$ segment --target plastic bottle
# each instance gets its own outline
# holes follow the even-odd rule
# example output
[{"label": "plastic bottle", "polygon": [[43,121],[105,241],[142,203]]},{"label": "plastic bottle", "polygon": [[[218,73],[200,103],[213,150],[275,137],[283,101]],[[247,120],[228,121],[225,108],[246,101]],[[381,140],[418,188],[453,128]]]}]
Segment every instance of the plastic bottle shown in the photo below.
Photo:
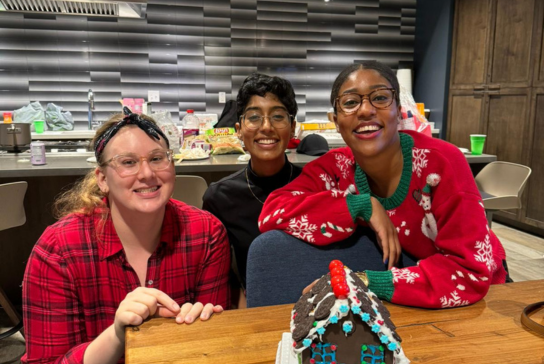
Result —
[{"label": "plastic bottle", "polygon": [[194,110],[190,109],[188,109],[186,114],[181,121],[181,126],[185,129],[198,129],[199,127],[199,119],[194,114]]},{"label": "plastic bottle", "polygon": [[186,114],[181,121],[178,127],[181,132],[181,136],[180,141],[183,148],[189,148],[189,147],[185,141],[188,137],[190,137],[198,135],[199,129],[199,119],[194,114],[194,110],[188,109]]}]

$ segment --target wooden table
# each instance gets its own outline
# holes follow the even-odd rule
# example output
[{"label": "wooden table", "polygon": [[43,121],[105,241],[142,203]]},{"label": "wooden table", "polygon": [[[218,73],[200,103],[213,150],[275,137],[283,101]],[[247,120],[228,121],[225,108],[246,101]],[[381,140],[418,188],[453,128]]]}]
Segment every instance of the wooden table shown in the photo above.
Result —
[{"label": "wooden table", "polygon": [[[393,321],[398,327],[397,331],[403,340],[404,351],[412,363],[469,364],[504,364],[509,363],[544,364],[544,336],[535,333],[520,324],[521,310],[528,304],[544,299],[544,280],[492,286],[486,298],[474,305],[460,308],[437,310],[419,309],[387,304]],[[208,322],[196,322],[191,325],[178,325],[172,319],[154,318],[137,327],[129,327],[126,331],[126,364],[155,363],[169,364],[178,363],[249,363],[274,363],[277,348],[283,332],[289,331],[289,320],[292,304],[251,309],[228,311],[212,317]],[[543,312],[536,313],[537,322],[542,322]]]}]

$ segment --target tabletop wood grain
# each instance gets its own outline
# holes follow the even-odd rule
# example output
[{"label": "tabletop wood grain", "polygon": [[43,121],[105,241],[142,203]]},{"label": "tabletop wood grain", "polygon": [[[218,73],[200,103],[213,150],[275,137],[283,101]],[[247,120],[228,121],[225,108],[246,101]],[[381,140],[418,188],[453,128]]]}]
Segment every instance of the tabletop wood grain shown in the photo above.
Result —
[{"label": "tabletop wood grain", "polygon": [[[471,306],[451,309],[433,310],[406,307],[386,303],[391,313],[391,318],[397,327],[397,331],[403,340],[402,345],[407,356],[413,363],[498,364],[513,363],[544,364],[544,336],[535,333],[520,324],[520,313],[527,304],[544,300],[544,280],[539,280],[492,286],[485,299]],[[173,319],[154,318],[137,327],[128,327],[126,331],[126,364],[231,363],[235,364],[274,363],[277,348],[283,332],[289,332],[290,311],[293,305],[282,305],[250,309],[227,311],[213,317],[207,322],[198,321],[190,325],[177,325]],[[542,312],[536,314],[537,321],[542,323]]]}]

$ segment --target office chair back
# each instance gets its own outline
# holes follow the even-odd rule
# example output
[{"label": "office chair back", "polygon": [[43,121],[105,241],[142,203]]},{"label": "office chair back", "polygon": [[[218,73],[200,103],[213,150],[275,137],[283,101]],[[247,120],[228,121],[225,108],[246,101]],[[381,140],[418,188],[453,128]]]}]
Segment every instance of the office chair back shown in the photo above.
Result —
[{"label": "office chair back", "polygon": [[[24,208],[24,199],[29,183],[21,181],[21,182],[8,183],[0,185],[0,231],[23,225],[26,221],[26,216]],[[0,339],[6,338],[14,334],[19,331],[24,335],[23,324],[20,316],[2,288],[0,286],[0,305],[4,310],[15,326],[0,335]],[[0,264],[5,263],[0,261]]]},{"label": "office chair back", "polygon": [[475,178],[476,183],[481,193],[485,209],[496,210],[517,209],[521,208],[521,196],[531,173],[531,168],[523,165],[507,162],[497,161],[488,164],[481,170]]},{"label": "office chair back", "polygon": [[198,208],[202,208],[203,201],[202,200],[204,194],[208,187],[207,183],[205,179],[199,176],[183,175],[177,175],[173,194],[172,198],[181,201]]},{"label": "office chair back", "polygon": [[8,183],[0,185],[0,231],[23,225],[26,221],[26,216],[24,208],[24,197],[26,193],[28,184],[25,182],[16,182],[12,183]]},{"label": "office chair back", "polygon": [[[292,303],[297,301],[305,287],[328,272],[329,262],[335,259],[341,260],[344,264],[354,271],[370,270],[379,271],[387,271],[387,266],[382,262],[383,254],[377,245],[375,235],[370,229],[358,228],[354,234],[344,241],[324,246],[314,246],[287,234],[283,231],[275,230],[262,234],[252,242],[249,249],[246,274],[247,308]],[[416,265],[416,260],[403,253],[397,267],[411,266]]]}]

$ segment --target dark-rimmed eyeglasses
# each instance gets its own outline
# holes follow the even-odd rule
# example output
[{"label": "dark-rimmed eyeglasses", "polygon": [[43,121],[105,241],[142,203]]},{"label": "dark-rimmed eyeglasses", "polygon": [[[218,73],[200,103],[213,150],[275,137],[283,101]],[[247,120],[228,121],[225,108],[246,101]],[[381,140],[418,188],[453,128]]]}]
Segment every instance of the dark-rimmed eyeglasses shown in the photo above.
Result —
[{"label": "dark-rimmed eyeglasses", "polygon": [[335,106],[341,110],[345,114],[352,114],[357,112],[361,106],[366,97],[372,106],[377,109],[386,109],[392,104],[395,99],[395,89],[391,88],[382,88],[373,91],[368,94],[348,93],[341,95],[335,99]]},{"label": "dark-rimmed eyeglasses", "polygon": [[173,150],[156,150],[151,152],[145,157],[139,156],[133,153],[130,153],[117,155],[110,159],[104,162],[101,166],[109,166],[116,170],[117,173],[122,177],[134,175],[139,172],[142,162],[146,160],[150,168],[154,171],[158,171],[167,169],[172,161],[173,157]]},{"label": "dark-rimmed eyeglasses", "polygon": [[247,129],[254,130],[259,129],[267,117],[271,125],[276,129],[282,129],[290,126],[293,116],[289,114],[284,110],[275,110],[271,115],[263,115],[255,111],[249,111],[240,117],[241,121]]}]

